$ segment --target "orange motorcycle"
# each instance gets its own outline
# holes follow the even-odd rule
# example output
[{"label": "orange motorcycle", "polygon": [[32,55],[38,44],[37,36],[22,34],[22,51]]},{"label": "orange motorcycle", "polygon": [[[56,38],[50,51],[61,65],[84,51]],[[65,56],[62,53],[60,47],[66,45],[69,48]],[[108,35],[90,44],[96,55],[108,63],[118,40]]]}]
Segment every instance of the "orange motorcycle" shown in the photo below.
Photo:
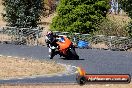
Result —
[{"label": "orange motorcycle", "polygon": [[[75,60],[79,59],[79,57],[76,52],[75,49],[75,48],[73,44],[70,39],[64,36],[59,36],[59,38],[56,38],[56,42],[53,43],[56,43],[55,46],[57,43],[57,47],[52,46],[50,47],[51,51],[51,56],[53,57],[55,55],[59,54],[61,58],[61,56],[62,56],[68,59],[77,59]],[[50,39],[54,39],[52,38],[50,38],[48,39],[51,41],[53,42],[53,40],[51,40]]]},{"label": "orange motorcycle", "polygon": [[72,41],[71,43],[71,40],[66,37],[62,36],[60,40],[61,41],[55,42],[57,43],[59,47],[58,48],[60,56],[67,57],[65,58],[79,59],[79,57],[76,52],[75,50],[75,46],[74,48]]}]

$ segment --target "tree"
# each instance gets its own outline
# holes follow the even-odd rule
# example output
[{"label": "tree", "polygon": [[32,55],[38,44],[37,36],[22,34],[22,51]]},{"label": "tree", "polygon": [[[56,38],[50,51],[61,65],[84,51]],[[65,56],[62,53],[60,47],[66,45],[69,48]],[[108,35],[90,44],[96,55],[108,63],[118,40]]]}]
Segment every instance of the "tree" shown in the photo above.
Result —
[{"label": "tree", "polygon": [[119,0],[119,4],[120,3],[122,8],[129,16],[130,17],[132,18],[132,1],[130,0]]},{"label": "tree", "polygon": [[107,12],[110,6],[109,5],[109,0],[60,0],[60,2],[57,8],[57,16],[53,18],[51,26],[51,29],[54,30],[62,31],[77,32],[89,33],[94,31],[95,29],[96,31],[96,24],[98,24],[101,20],[102,18],[106,17]]},{"label": "tree", "polygon": [[3,0],[3,4],[5,8],[4,7],[5,13],[3,13],[3,16],[6,22],[7,20],[8,24],[8,25],[14,27],[14,26],[22,28],[20,27],[37,27],[39,20],[40,22],[40,17],[41,17],[44,11],[44,0]]}]

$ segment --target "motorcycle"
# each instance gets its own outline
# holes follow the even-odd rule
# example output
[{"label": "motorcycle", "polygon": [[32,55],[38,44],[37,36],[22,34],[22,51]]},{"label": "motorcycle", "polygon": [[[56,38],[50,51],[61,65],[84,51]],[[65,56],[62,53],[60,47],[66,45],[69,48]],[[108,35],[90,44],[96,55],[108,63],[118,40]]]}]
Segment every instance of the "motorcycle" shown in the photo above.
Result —
[{"label": "motorcycle", "polygon": [[[64,36],[60,36],[60,37],[55,39],[53,38],[49,38],[50,42],[51,40],[53,44],[53,42],[56,43],[55,45],[57,44],[57,48],[56,46],[51,46],[50,47],[51,51],[51,55],[54,55],[52,56],[59,54],[61,58],[61,56],[62,56],[68,59],[74,59],[78,60],[79,58],[79,57],[76,52],[75,49],[74,45],[73,44],[70,39]],[[57,42],[54,42],[55,41]]]}]

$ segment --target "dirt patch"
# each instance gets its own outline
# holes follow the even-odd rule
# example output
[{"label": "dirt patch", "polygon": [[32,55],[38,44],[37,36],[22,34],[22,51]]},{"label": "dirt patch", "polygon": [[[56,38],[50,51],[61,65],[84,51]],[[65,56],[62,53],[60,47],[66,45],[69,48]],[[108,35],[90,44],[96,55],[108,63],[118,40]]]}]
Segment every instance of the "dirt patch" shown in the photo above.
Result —
[{"label": "dirt patch", "polygon": [[131,48],[126,51],[132,52],[132,48]]},{"label": "dirt patch", "polygon": [[91,44],[91,47],[94,48],[104,49],[108,49],[108,46],[104,43],[100,43],[96,44]]},{"label": "dirt patch", "polygon": [[0,41],[11,41],[12,40],[12,36],[6,35],[8,34],[0,34]]},{"label": "dirt patch", "polygon": [[52,84],[52,85],[45,84],[43,85],[21,85],[9,86],[5,85],[7,86],[1,86],[1,88],[132,88],[132,84],[94,84],[96,85],[92,84],[88,84],[83,86],[75,85],[66,85],[68,84],[64,85],[60,84],[56,85]]},{"label": "dirt patch", "polygon": [[63,72],[65,71],[65,67],[55,63],[56,62],[43,61],[28,59],[23,59],[19,58],[17,59],[12,57],[0,56],[0,79],[5,79],[18,77],[31,76],[43,75],[47,74],[51,75],[56,73]]}]

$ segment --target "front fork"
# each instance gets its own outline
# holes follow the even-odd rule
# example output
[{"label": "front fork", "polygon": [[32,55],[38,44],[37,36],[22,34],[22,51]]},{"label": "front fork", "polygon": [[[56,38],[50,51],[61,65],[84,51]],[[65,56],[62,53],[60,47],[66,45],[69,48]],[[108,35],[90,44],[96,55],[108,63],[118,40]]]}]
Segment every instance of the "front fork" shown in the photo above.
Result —
[{"label": "front fork", "polygon": [[49,48],[49,55],[50,59],[53,59],[54,56],[58,54],[58,50],[57,52],[56,49],[53,49]]},{"label": "front fork", "polygon": [[55,50],[50,48],[49,49],[49,58],[52,59],[53,59],[53,58],[55,55]]},{"label": "front fork", "polygon": [[51,57],[51,52],[52,52],[51,48],[49,48],[49,57]]}]

